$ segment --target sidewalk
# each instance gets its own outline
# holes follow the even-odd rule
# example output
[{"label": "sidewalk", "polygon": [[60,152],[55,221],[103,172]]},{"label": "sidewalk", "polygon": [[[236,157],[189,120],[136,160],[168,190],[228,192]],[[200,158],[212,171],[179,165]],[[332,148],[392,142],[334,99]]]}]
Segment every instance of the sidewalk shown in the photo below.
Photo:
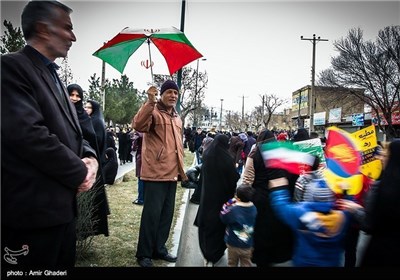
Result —
[{"label": "sidewalk", "polygon": [[[135,159],[132,160],[134,161],[126,163],[122,165],[119,165],[118,167],[117,176],[116,174],[115,182],[118,182],[123,179],[123,176],[127,173],[135,169],[136,165],[135,164]],[[119,164],[119,160],[118,163]]]},{"label": "sidewalk", "polygon": [[[177,262],[175,263],[175,267],[205,267],[205,260],[201,252],[198,239],[198,227],[193,225],[199,205],[192,203],[189,201],[195,189],[187,189],[183,197],[183,202],[181,208],[181,212],[178,223],[174,229],[174,234],[179,233],[180,237],[173,249],[172,253],[177,255]],[[215,265],[215,267],[227,267],[227,251],[225,251],[225,255]],[[241,185],[242,177],[237,181],[237,185]],[[196,158],[194,158],[193,165],[196,165]]]},{"label": "sidewalk", "polygon": [[[204,259],[199,246],[198,237],[198,228],[193,225],[198,209],[198,205],[190,202],[189,201],[190,198],[195,189],[188,189],[185,193],[183,199],[187,201],[181,205],[184,210],[179,218],[181,221],[181,226],[180,230],[175,227],[174,232],[180,231],[180,237],[176,254],[177,256],[177,262],[175,263],[175,267],[204,267]],[[227,267],[227,262],[226,255],[216,264],[217,268],[218,266]],[[172,253],[175,254],[174,250]],[[178,221],[177,227],[179,223]]]}]

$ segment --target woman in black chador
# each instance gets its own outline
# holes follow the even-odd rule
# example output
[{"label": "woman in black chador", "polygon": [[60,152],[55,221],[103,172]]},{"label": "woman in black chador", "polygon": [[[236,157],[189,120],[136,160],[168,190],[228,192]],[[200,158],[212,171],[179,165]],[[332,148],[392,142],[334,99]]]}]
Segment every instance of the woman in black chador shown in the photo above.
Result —
[{"label": "woman in black chador", "polygon": [[96,136],[97,143],[99,152],[98,153],[100,160],[101,172],[101,177],[95,184],[92,189],[96,192],[94,200],[94,205],[93,218],[95,222],[94,224],[93,235],[103,234],[107,237],[109,235],[108,222],[108,216],[110,212],[108,201],[105,188],[104,173],[103,167],[106,161],[105,151],[106,149],[106,133],[103,114],[102,115],[100,104],[96,101],[92,100],[88,100],[86,104],[85,109],[87,113],[90,117]]},{"label": "woman in black chador", "polygon": [[220,134],[215,136],[214,141],[210,144],[209,148],[204,151],[203,158],[203,162],[201,171],[202,181],[202,190],[198,212],[194,224],[198,226],[199,242],[200,248],[207,263],[216,264],[224,254],[226,247],[224,240],[225,226],[221,221],[219,216],[221,207],[225,202],[234,197],[237,183],[240,176],[236,171],[234,160],[228,151],[229,145],[229,138],[225,135]]},{"label": "woman in black chador", "polygon": [[[99,103],[92,101],[87,103],[85,107],[90,107],[90,115],[85,109],[83,105],[83,89],[77,84],[70,84],[67,88],[71,101],[75,107],[84,139],[88,141],[90,146],[95,150],[98,157],[99,165],[97,177],[96,181],[91,190],[83,195],[88,197],[92,197],[90,202],[91,206],[83,205],[86,200],[84,199],[79,200],[79,211],[90,211],[83,217],[90,217],[91,222],[78,223],[78,238],[81,240],[93,235],[98,235],[103,234],[108,237],[109,233],[108,224],[108,216],[110,213],[107,197],[104,186],[103,167],[105,157],[101,156],[105,154],[104,147],[104,141],[102,127],[105,135],[104,121],[100,109]],[[95,195],[91,196],[90,192],[95,192]],[[85,227],[90,227],[89,229]]]},{"label": "woman in black chador", "polygon": [[[254,193],[252,201],[257,209],[257,215],[254,230],[254,249],[252,258],[252,262],[258,267],[266,267],[273,266],[278,264],[287,266],[292,256],[294,241],[294,236],[290,228],[282,222],[273,210],[270,201],[268,185],[270,178],[270,170],[265,167],[264,161],[260,152],[260,145],[277,140],[276,139],[273,132],[268,130],[264,130],[259,134],[255,148],[249,153],[243,175],[243,183],[250,184],[254,189]],[[295,182],[298,176],[288,175],[290,193],[293,194]]]}]

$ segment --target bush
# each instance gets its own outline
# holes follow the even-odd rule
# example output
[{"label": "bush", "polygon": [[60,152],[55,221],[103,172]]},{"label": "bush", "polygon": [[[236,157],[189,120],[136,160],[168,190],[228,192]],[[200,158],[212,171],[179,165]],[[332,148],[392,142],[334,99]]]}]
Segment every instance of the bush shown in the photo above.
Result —
[{"label": "bush", "polygon": [[92,219],[93,215],[95,211],[94,198],[96,195],[96,191],[89,191],[87,192],[79,193],[77,199],[78,211],[78,215],[76,228],[77,240],[77,258],[84,258],[91,246],[93,238],[94,229],[98,221]]}]

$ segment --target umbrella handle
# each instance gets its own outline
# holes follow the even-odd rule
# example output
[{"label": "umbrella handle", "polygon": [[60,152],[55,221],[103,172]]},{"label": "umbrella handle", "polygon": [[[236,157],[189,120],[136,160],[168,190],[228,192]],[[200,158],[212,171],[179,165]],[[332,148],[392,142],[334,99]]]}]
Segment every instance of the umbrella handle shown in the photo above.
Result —
[{"label": "umbrella handle", "polygon": [[150,63],[151,73],[152,83],[154,84],[153,72],[152,65],[153,65],[151,57],[150,42],[150,40],[148,36],[147,39],[149,53],[149,57]]}]

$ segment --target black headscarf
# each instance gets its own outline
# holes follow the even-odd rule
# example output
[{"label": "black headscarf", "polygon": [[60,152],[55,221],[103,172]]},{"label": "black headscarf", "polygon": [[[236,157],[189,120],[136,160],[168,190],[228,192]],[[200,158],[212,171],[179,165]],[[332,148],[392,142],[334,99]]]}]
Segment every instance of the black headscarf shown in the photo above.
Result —
[{"label": "black headscarf", "polygon": [[248,156],[249,157],[253,158],[255,153],[256,152],[257,152],[259,148],[258,148],[261,144],[276,140],[275,136],[273,132],[267,129],[266,129],[262,131],[261,131],[259,135],[256,140],[256,148],[251,151]]},{"label": "black headscarf", "polygon": [[74,105],[78,114],[78,116],[86,111],[84,110],[83,105],[83,100],[84,96],[83,95],[83,91],[81,87],[77,84],[71,84],[67,86],[67,90],[70,96],[74,90],[75,91],[79,94],[80,100],[74,103]]},{"label": "black headscarf", "polygon": [[83,91],[81,87],[77,84],[71,84],[67,86],[67,90],[69,94],[70,95],[71,95],[73,91],[78,91],[77,92],[81,99],[80,101],[73,103],[76,109],[77,114],[80,125],[84,139],[89,142],[89,144],[96,152],[99,158],[99,149],[96,137],[96,135],[92,122],[89,116],[86,112],[83,107]]},{"label": "black headscarf", "polygon": [[[209,145],[206,151],[204,151],[203,157],[204,159],[208,157],[217,157],[229,155],[233,162],[233,159],[230,154],[228,150],[229,148],[229,137],[223,134],[217,134],[214,139]],[[211,153],[207,152],[207,151],[211,150],[213,151]]]},{"label": "black headscarf", "polygon": [[304,128],[299,128],[293,137],[293,141],[296,142],[310,139],[310,137],[308,131]]},{"label": "black headscarf", "polygon": [[95,132],[98,145],[99,149],[99,153],[101,158],[101,162],[104,163],[105,161],[106,139],[106,133],[104,119],[103,115],[101,111],[100,103],[96,101],[92,100],[90,100],[86,101],[92,105],[92,112],[90,116],[91,121]]}]

